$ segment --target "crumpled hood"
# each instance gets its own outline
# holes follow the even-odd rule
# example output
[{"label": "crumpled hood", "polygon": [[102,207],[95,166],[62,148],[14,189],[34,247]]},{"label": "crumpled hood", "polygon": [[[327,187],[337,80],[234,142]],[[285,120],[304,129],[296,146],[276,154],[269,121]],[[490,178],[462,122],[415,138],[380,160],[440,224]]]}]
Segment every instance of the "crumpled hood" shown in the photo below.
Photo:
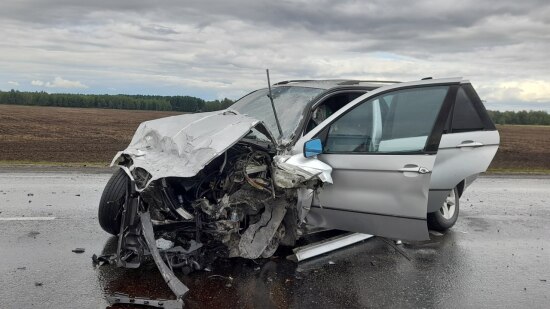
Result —
[{"label": "crumpled hood", "polygon": [[[123,154],[129,156],[133,161],[132,169],[140,167],[150,173],[152,177],[148,182],[165,177],[193,177],[210,162],[240,140],[253,128],[257,126],[270,135],[261,121],[232,111],[225,110],[213,112],[180,115],[143,122],[136,131],[128,147],[116,155],[111,164],[112,167]],[[268,136],[273,140],[273,136]]]}]

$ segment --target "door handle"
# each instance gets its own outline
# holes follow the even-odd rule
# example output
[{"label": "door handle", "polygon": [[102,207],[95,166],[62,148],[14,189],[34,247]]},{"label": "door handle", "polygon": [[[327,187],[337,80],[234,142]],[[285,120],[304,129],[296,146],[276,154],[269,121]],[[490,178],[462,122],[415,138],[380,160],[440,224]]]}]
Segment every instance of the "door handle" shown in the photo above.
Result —
[{"label": "door handle", "polygon": [[430,172],[430,170],[424,167],[421,167],[417,165],[406,165],[406,166],[398,170],[401,172],[415,172],[421,174],[425,174]]},{"label": "door handle", "polygon": [[482,143],[470,140],[466,140],[468,141],[462,141],[461,144],[460,144],[456,146],[457,148],[472,147],[479,147],[485,145]]}]

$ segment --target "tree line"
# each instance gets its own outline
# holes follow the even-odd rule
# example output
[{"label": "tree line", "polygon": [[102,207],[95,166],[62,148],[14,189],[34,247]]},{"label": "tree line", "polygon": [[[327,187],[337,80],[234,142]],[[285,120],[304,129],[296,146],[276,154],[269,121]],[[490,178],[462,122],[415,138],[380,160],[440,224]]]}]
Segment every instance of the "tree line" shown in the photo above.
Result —
[{"label": "tree line", "polygon": [[115,95],[75,94],[36,92],[29,92],[17,91],[12,89],[11,91],[0,91],[0,104],[69,107],[122,109],[137,110],[174,111],[187,112],[197,112],[212,111],[224,109],[233,104],[232,100],[226,98],[222,100],[206,101],[200,98],[189,96],[169,96],[147,95]]},{"label": "tree line", "polygon": [[550,114],[544,111],[503,111],[493,111],[489,110],[488,112],[490,116],[494,123],[499,124],[531,125],[550,125]]},{"label": "tree line", "polygon": [[[0,91],[0,104],[70,107],[123,109],[138,110],[175,111],[186,112],[197,112],[212,111],[224,109],[232,105],[233,101],[226,98],[222,100],[206,101],[200,98],[189,96],[169,96],[147,95],[109,95],[79,94],[63,94],[42,92],[29,92],[17,91],[12,89],[11,91]],[[544,111],[488,111],[489,115],[496,124],[541,125],[550,125],[550,114]]]}]

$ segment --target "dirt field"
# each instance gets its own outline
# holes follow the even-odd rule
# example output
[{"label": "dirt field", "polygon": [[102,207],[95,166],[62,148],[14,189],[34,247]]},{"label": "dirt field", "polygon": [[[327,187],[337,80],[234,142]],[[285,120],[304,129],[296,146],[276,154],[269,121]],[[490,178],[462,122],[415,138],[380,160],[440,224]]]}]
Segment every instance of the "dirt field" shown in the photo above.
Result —
[{"label": "dirt field", "polygon": [[174,112],[136,111],[105,109],[47,107],[0,105],[0,161],[34,161],[57,162],[103,162],[106,166],[117,152],[125,148],[128,144],[136,128],[142,121],[178,114]]},{"label": "dirt field", "polygon": [[[97,163],[107,165],[115,154],[127,146],[137,126],[143,121],[178,114],[173,112],[137,111],[102,109],[90,109],[24,106],[0,105],[0,162],[13,161],[26,162]],[[550,170],[550,127],[534,126],[499,126],[501,137],[501,146],[491,167],[495,169]]]},{"label": "dirt field", "polygon": [[550,170],[550,126],[534,126],[503,125],[497,126],[501,137],[501,144],[494,160],[491,165],[491,169],[541,169]]}]

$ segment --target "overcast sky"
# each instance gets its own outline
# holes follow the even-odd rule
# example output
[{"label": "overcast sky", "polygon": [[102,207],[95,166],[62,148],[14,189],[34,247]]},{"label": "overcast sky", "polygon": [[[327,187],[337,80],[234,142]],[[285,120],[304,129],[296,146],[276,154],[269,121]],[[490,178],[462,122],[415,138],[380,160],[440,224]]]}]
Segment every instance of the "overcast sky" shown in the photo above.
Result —
[{"label": "overcast sky", "polygon": [[228,97],[235,99],[256,88],[265,86],[265,68],[271,68],[272,81],[291,79],[326,78],[381,79],[409,81],[428,76],[439,77],[461,76],[472,81],[489,109],[550,109],[550,2],[525,0],[461,1],[330,1],[326,0],[244,1],[193,1],[171,0],[161,1],[139,0],[128,1],[98,0],[2,0],[0,6],[0,90],[12,89],[53,92],[193,95],[208,99]]}]

